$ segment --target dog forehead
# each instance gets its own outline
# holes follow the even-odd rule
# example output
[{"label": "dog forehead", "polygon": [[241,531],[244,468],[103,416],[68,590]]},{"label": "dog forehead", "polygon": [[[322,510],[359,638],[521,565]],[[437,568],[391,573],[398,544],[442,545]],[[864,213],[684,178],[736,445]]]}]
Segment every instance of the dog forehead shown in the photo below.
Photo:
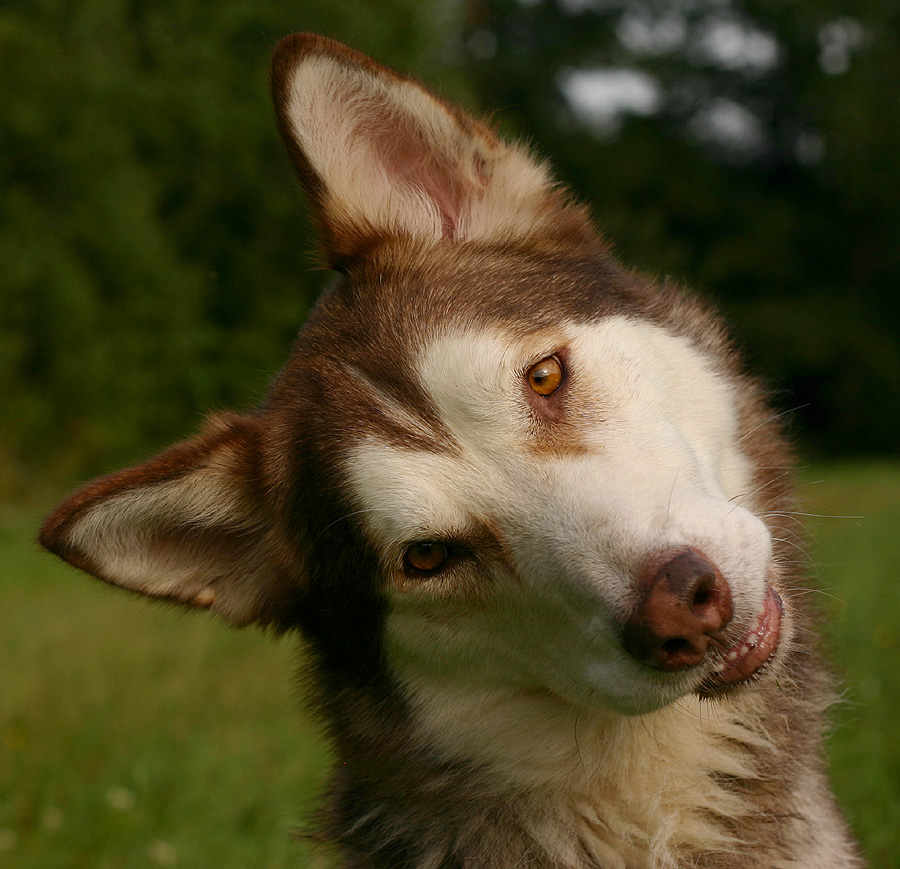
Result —
[{"label": "dog forehead", "polygon": [[568,335],[563,328],[544,329],[523,333],[498,326],[492,328],[460,328],[444,330],[425,343],[415,361],[417,378],[425,393],[437,409],[441,421],[459,445],[465,445],[474,439],[480,449],[489,449],[493,442],[484,440],[486,435],[505,436],[511,441],[517,441],[528,426],[528,413],[519,384],[530,365],[551,354],[567,341]]},{"label": "dog forehead", "polygon": [[[524,435],[531,429],[522,384],[531,365],[556,352],[565,355],[570,375],[577,388],[569,401],[587,410],[606,410],[611,414],[663,415],[702,442],[726,441],[734,432],[733,386],[713,358],[701,351],[691,340],[645,318],[632,315],[611,315],[588,321],[567,320],[558,325],[529,331],[504,329],[501,323],[492,329],[458,329],[444,331],[425,342],[415,363],[417,379],[437,409],[444,425],[461,441],[474,438],[485,447],[491,446],[483,440],[488,428]],[[597,416],[587,422],[601,423]]]},{"label": "dog forehead", "polygon": [[629,406],[634,409],[664,415],[674,423],[687,426],[692,434],[705,441],[722,440],[731,434],[735,422],[733,384],[717,359],[704,352],[691,340],[659,324],[633,317],[613,316],[595,324],[570,325],[572,353],[583,377],[590,380],[593,389],[604,394],[619,408]]}]

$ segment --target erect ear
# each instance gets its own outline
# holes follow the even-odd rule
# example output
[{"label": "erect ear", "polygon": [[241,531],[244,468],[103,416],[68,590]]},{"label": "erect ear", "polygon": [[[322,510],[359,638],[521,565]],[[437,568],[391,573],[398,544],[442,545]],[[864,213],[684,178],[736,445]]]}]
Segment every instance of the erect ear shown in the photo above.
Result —
[{"label": "erect ear", "polygon": [[443,238],[500,241],[541,235],[594,237],[583,208],[572,206],[550,180],[545,167],[518,148],[503,144],[488,128],[419,85],[339,43],[313,34],[294,34],[280,41],[273,58],[272,90],[281,132],[317,212],[322,239],[331,265],[347,264],[384,235],[404,235],[435,240]]},{"label": "erect ear", "polygon": [[200,435],[177,445],[144,464],[92,482],[66,499],[44,523],[39,535],[41,544],[73,565],[105,581],[139,593],[200,608],[212,608],[236,625],[279,623],[300,591],[300,570],[279,531],[279,525],[265,496],[259,422],[252,417],[214,416]]}]

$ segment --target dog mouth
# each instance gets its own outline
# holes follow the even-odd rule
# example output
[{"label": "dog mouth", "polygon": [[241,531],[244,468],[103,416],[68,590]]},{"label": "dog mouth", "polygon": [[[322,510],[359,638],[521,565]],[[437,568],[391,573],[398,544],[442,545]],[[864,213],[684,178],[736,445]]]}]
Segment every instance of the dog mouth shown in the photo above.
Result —
[{"label": "dog mouth", "polygon": [[719,658],[713,670],[695,690],[698,695],[708,697],[721,695],[761,674],[769,663],[779,644],[784,604],[781,597],[771,586],[767,586],[767,593],[761,611],[751,629],[730,647],[721,648],[718,653]]}]

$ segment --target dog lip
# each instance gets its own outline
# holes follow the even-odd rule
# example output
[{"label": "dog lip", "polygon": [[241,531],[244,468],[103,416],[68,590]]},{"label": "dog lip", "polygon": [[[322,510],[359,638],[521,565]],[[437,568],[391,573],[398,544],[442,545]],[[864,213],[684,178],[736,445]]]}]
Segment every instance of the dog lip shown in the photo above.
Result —
[{"label": "dog lip", "polygon": [[730,647],[719,652],[720,658],[713,672],[706,678],[698,690],[702,694],[711,694],[720,693],[751,678],[769,661],[779,645],[782,614],[784,605],[780,596],[771,586],[767,586],[767,593],[760,613],[751,629],[739,640]]}]

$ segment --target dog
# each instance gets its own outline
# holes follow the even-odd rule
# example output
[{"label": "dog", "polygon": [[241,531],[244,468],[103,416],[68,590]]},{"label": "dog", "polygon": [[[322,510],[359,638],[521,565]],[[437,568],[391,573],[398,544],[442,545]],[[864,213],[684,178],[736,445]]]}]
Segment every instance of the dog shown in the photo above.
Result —
[{"label": "dog", "polygon": [[274,53],[272,87],[280,133],[313,206],[324,258],[340,275],[315,306],[262,404],[250,414],[213,414],[200,433],[141,465],[90,483],[64,501],[42,526],[40,543],[73,565],[117,587],[219,614],[231,623],[300,632],[308,643],[312,702],[325,721],[337,759],[313,837],[332,846],[345,867],[397,869],[634,869],[804,867],[847,869],[863,863],[832,796],[821,757],[823,721],[833,692],[811,641],[814,626],[791,555],[791,455],[757,384],[746,376],[715,312],[682,289],[622,268],[580,205],[531,154],[418,84],[338,42],[297,33],[281,41]]}]

